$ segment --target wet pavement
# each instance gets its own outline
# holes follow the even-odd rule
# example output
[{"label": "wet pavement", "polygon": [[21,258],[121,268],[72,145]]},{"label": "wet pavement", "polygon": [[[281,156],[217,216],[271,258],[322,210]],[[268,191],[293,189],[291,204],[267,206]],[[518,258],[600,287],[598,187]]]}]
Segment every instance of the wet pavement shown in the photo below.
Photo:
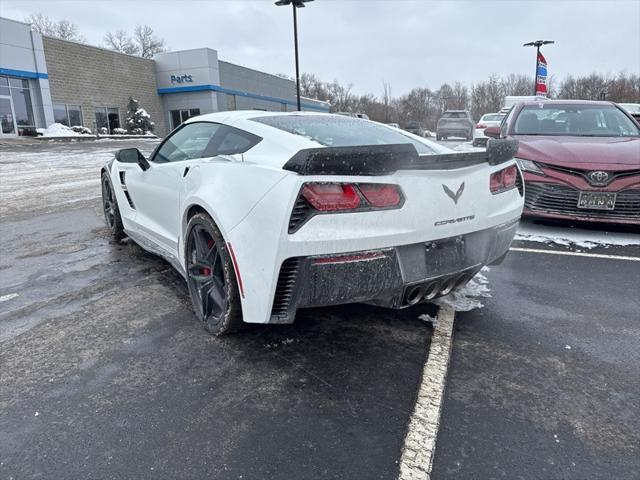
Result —
[{"label": "wet pavement", "polygon": [[[601,258],[553,255],[527,252],[511,252],[504,265],[487,273],[493,296],[485,301],[485,308],[458,314],[445,401],[432,479],[480,478],[485,479],[640,479],[640,350],[640,262]],[[594,249],[597,254],[640,257],[640,246]],[[554,251],[569,250],[558,246]]]},{"label": "wet pavement", "polygon": [[[165,262],[128,241],[112,243],[101,218],[99,167],[116,149],[135,145],[130,141],[102,141],[90,144],[49,143],[30,146],[0,146],[0,479],[55,478],[385,479],[395,479],[404,438],[429,347],[431,325],[416,318],[435,309],[427,305],[400,312],[360,305],[300,311],[294,326],[251,326],[245,333],[220,339],[208,336],[193,317],[184,280]],[[639,478],[640,341],[640,262],[513,251],[504,263],[485,272],[491,292],[481,309],[457,314],[453,350],[432,479],[530,479]],[[640,257],[639,245],[587,248],[520,241],[517,247]],[[156,143],[148,140],[142,149],[149,152]]]},{"label": "wet pavement", "polygon": [[[431,336],[431,325],[418,319],[419,314],[436,312],[433,306],[423,306],[400,312],[360,305],[301,311],[294,326],[250,326],[245,333],[220,339],[209,336],[194,318],[184,280],[165,262],[128,241],[112,243],[103,222],[99,200],[99,165],[79,168],[57,186],[47,185],[53,196],[45,207],[28,210],[31,194],[2,195],[0,291],[0,478],[223,478],[393,478],[396,474],[407,422],[411,414]],[[81,145],[76,154],[95,159],[114,146]],[[23,152],[0,151],[10,165],[27,163]],[[63,186],[80,178],[88,180],[80,193]],[[54,145],[54,151],[66,156],[74,145]],[[82,204],[67,208],[74,195],[88,198]],[[55,168],[51,160],[32,168],[41,171]],[[27,176],[10,181],[35,186],[36,182]],[[4,164],[3,181],[9,175]]]}]

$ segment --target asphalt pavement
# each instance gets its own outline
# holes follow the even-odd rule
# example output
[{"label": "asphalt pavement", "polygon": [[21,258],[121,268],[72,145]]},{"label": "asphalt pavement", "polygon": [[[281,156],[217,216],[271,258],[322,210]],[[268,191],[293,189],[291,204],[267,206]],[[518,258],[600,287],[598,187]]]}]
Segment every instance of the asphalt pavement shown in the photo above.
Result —
[{"label": "asphalt pavement", "polygon": [[[640,350],[640,262],[608,258],[513,251],[503,264],[487,273],[493,296],[485,300],[485,308],[457,314],[452,355],[432,479],[640,479]],[[601,248],[589,253],[640,257],[640,247]],[[572,250],[553,248],[553,252]]]},{"label": "asphalt pavement", "polygon": [[42,478],[53,479],[204,478],[285,479],[296,478],[394,478],[428,347],[432,328],[417,316],[435,311],[431,305],[398,312],[360,305],[302,311],[292,326],[249,327],[243,334],[224,338],[210,337],[193,316],[184,281],[168,264],[130,242],[112,243],[95,206],[2,223],[0,330],[0,479]]},{"label": "asphalt pavement", "polygon": [[[128,140],[85,144],[51,143],[0,147],[0,479],[132,478],[307,479],[394,479],[430,346],[432,326],[417,317],[437,313],[434,305],[396,311],[361,305],[302,310],[292,326],[255,326],[238,335],[218,339],[207,335],[193,317],[184,280],[166,263],[127,241],[111,242],[100,213],[99,165],[117,148],[133,145]],[[483,308],[457,313],[452,355],[431,479],[625,479],[640,478],[640,351],[640,262],[609,257],[640,257],[639,245],[585,248],[519,241],[504,263],[485,272],[492,297],[482,298]],[[145,142],[142,148],[149,152],[156,143]]]}]

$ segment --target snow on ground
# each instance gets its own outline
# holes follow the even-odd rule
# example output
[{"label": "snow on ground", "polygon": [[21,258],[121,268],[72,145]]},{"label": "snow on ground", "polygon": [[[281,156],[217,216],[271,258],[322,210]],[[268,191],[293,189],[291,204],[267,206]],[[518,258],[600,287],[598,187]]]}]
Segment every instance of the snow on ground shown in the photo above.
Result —
[{"label": "snow on ground", "polygon": [[631,233],[611,232],[596,230],[588,230],[554,225],[552,226],[520,223],[515,239],[520,240],[567,246],[572,246],[589,249],[600,246],[621,246],[640,245],[640,235]]},{"label": "snow on ground", "polygon": [[[446,296],[436,299],[434,303],[440,305],[449,305],[456,311],[468,311],[479,308],[484,306],[480,299],[491,297],[490,290],[487,277],[483,273],[479,273],[463,287]],[[484,267],[482,271],[489,271],[489,267]]]},{"label": "snow on ground", "polygon": [[[100,177],[100,168],[109,160],[113,158],[115,151],[130,145],[119,140],[108,143],[91,141],[81,144],[70,142],[34,145],[18,145],[0,149],[0,218],[19,216],[26,212],[44,213],[57,210],[60,205],[76,206],[80,203],[93,203],[101,196]],[[135,144],[145,153],[149,153],[158,141],[138,140]]]},{"label": "snow on ground", "polygon": [[460,144],[453,147],[453,150],[457,151],[466,152],[480,151],[484,151],[487,149],[484,147],[477,147],[473,146],[471,142],[467,142]]},{"label": "snow on ground", "polygon": [[75,131],[69,127],[59,123],[55,123],[44,129],[37,129],[38,133],[41,133],[43,137],[48,137],[52,138],[59,137],[80,136],[82,134]]}]

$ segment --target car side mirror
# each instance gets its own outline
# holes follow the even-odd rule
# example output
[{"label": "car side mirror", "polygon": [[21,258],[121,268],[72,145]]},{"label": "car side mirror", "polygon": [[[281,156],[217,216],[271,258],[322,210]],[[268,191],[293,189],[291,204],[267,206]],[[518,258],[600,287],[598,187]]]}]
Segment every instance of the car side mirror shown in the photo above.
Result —
[{"label": "car side mirror", "polygon": [[484,135],[487,137],[496,139],[500,138],[500,135],[501,131],[499,126],[489,126],[484,129]]},{"label": "car side mirror", "polygon": [[117,160],[122,163],[137,163],[144,172],[151,167],[147,160],[141,152],[136,148],[125,148],[117,151],[115,155]]}]

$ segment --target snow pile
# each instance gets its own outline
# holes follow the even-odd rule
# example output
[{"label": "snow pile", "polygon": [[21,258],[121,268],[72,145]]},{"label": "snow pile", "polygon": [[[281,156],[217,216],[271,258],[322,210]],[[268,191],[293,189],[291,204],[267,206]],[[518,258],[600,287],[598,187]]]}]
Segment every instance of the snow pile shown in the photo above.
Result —
[{"label": "snow pile", "polygon": [[437,318],[432,316],[428,314],[423,314],[418,316],[419,319],[431,324],[435,327],[437,323]]},{"label": "snow pile", "polygon": [[40,128],[36,131],[42,134],[43,137],[60,137],[77,136],[82,135],[71,128],[62,124],[58,123],[54,123],[45,129]]},{"label": "snow pile", "polygon": [[461,144],[454,147],[453,150],[457,151],[466,152],[484,151],[487,149],[484,147],[477,147],[473,146],[471,142],[467,142]]},{"label": "snow pile", "polygon": [[[438,305],[446,305],[450,306],[457,311],[468,311],[479,308],[484,306],[480,299],[483,298],[491,297],[490,290],[488,283],[488,279],[481,273],[479,273],[463,287],[446,296],[437,299],[433,302]],[[482,271],[488,271],[489,269],[485,267]]]},{"label": "snow pile", "polygon": [[640,245],[640,235],[629,233],[612,232],[593,230],[577,229],[565,227],[555,226],[534,225],[525,223],[521,223],[518,228],[518,231],[515,237],[516,240],[555,244],[569,247],[573,246],[588,249],[600,246],[608,247],[613,245],[618,246]]}]

